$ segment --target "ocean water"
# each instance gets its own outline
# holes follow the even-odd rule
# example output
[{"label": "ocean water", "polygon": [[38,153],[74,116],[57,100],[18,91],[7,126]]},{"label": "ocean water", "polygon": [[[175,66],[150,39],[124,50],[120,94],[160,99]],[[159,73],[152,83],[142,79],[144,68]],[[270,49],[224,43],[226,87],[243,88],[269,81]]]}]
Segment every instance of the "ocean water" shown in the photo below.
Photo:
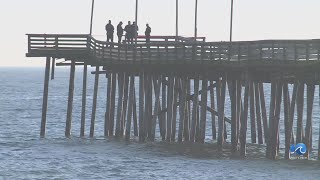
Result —
[{"label": "ocean water", "polygon": [[[47,134],[45,139],[39,139],[43,85],[44,68],[0,68],[0,175],[0,179],[320,179],[320,163],[316,161],[287,161],[283,160],[271,161],[264,158],[264,146],[254,145],[248,145],[248,159],[244,160],[233,158],[226,152],[218,153],[211,150],[211,145],[200,145],[196,147],[188,145],[167,144],[159,142],[141,144],[134,141],[130,143],[103,138],[103,122],[105,109],[106,85],[106,79],[101,76],[99,90],[95,140],[79,138],[81,106],[82,69],[77,67],[72,130],[72,139],[64,139],[64,133],[66,114],[69,70],[65,68],[57,68],[55,81],[50,81],[47,127]],[[320,114],[319,107],[318,87],[317,87],[314,111],[313,143],[314,149],[312,156],[316,158],[316,152],[318,140]],[[86,135],[88,135],[92,101],[93,75],[89,75],[88,85]],[[207,141],[211,140],[209,115],[208,117],[208,127],[206,137]],[[268,87],[266,87],[266,98],[268,95]],[[227,107],[226,114],[230,113]]]}]

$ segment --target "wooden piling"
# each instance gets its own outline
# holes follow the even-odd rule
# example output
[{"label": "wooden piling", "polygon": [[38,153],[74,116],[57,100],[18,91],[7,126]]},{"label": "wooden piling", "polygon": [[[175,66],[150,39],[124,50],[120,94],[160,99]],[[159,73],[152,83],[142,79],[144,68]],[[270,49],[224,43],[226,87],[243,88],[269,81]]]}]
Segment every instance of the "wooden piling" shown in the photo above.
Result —
[{"label": "wooden piling", "polygon": [[305,144],[307,148],[307,157],[309,160],[310,156],[310,152],[312,152],[312,125],[313,109],[314,97],[315,89],[315,85],[313,84],[308,84],[307,87],[307,118],[305,134]]},{"label": "wooden piling", "polygon": [[71,135],[71,130],[72,116],[73,104],[74,88],[75,70],[75,62],[73,59],[71,62],[70,74],[69,87],[68,101],[67,114],[66,126],[65,131],[65,136],[69,138]]},{"label": "wooden piling", "polygon": [[81,124],[80,133],[80,137],[84,137],[85,133],[85,127],[86,111],[86,104],[87,88],[87,65],[85,62],[83,72],[83,79],[82,96],[82,101],[81,118]]},{"label": "wooden piling", "polygon": [[[293,136],[293,122],[295,111],[296,101],[298,89],[298,83],[296,82],[295,81],[292,93],[291,103],[290,101],[290,97],[288,100],[289,105],[289,109],[288,122],[287,121],[288,127],[286,128],[285,139],[285,158],[288,159],[290,158],[290,148],[291,144],[294,144],[294,142],[292,142]],[[285,86],[284,90],[286,88]]]},{"label": "wooden piling", "polygon": [[[162,85],[161,81],[161,77],[157,74],[153,77],[153,81],[155,90],[155,96],[154,113],[152,114],[158,114],[160,110],[160,97],[161,83]],[[152,120],[152,124],[151,139],[153,141],[155,140],[156,126],[156,121],[158,117],[159,116],[153,116]],[[159,119],[160,121],[160,118]]]},{"label": "wooden piling", "polygon": [[134,132],[134,136],[135,136],[137,137],[139,133],[138,128],[137,112],[136,101],[136,96],[135,85],[134,83],[133,96],[134,100],[133,101],[133,116]]},{"label": "wooden piling", "polygon": [[127,120],[126,127],[125,138],[128,142],[130,140],[131,130],[131,126],[133,111],[134,95],[134,84],[135,78],[134,74],[131,74],[130,77],[130,86],[128,101],[129,99],[128,106]]},{"label": "wooden piling", "polygon": [[248,114],[249,100],[249,81],[246,81],[244,96],[244,105],[243,112],[241,117],[241,121],[240,138],[240,155],[241,157],[245,157],[246,155],[246,143],[247,125]]},{"label": "wooden piling", "polygon": [[124,87],[124,74],[123,72],[119,72],[118,85],[118,102],[117,109],[116,126],[115,137],[121,137],[121,128],[122,122],[121,124],[122,119],[123,109]]},{"label": "wooden piling", "polygon": [[[190,130],[191,132],[190,125],[192,120],[191,111],[191,102],[192,101],[188,100],[186,106],[186,113],[184,127],[184,140],[188,142],[189,140],[190,142]],[[191,79],[187,77],[186,82],[186,87],[187,93],[186,91],[186,96],[191,94]]]},{"label": "wooden piling", "polygon": [[236,121],[237,127],[237,138],[236,136],[237,142],[237,152],[238,150],[238,145],[239,143],[241,123],[240,124],[242,114],[243,112],[242,95],[242,80],[237,80],[237,119],[236,117],[237,123]]},{"label": "wooden piling", "polygon": [[289,126],[289,119],[290,103],[290,99],[289,94],[288,85],[286,82],[283,86],[283,96],[284,118],[285,137],[285,159],[289,159],[290,158],[289,154],[290,144],[290,140],[288,132]]},{"label": "wooden piling", "polygon": [[299,84],[298,88],[297,105],[297,130],[296,139],[296,143],[302,143],[303,141],[304,136],[303,129],[303,116],[304,98],[304,83],[300,81]]},{"label": "wooden piling", "polygon": [[256,143],[256,127],[255,110],[255,96],[254,87],[254,83],[252,80],[250,83],[250,112],[251,128],[251,139],[252,143]]},{"label": "wooden piling", "polygon": [[270,93],[271,98],[270,103],[269,118],[269,122],[268,135],[266,151],[266,157],[271,159],[272,139],[273,130],[272,132],[274,125],[273,127],[275,115],[275,106],[276,88],[276,84],[273,80],[271,83],[271,95]]},{"label": "wooden piling", "polygon": [[199,87],[199,75],[196,75],[196,76],[194,80],[194,98],[193,103],[192,118],[191,129],[190,140],[191,142],[195,142],[196,134],[196,128],[198,121],[198,103]]},{"label": "wooden piling", "polygon": [[263,124],[264,138],[265,138],[264,140],[266,143],[268,136],[268,124],[267,113],[265,100],[264,89],[263,83],[262,82],[258,84],[259,88],[260,100],[261,108],[261,112]]},{"label": "wooden piling", "polygon": [[237,115],[237,84],[236,80],[230,80],[228,83],[228,87],[230,96],[231,104],[231,147],[232,145],[231,150],[233,153],[237,151]]},{"label": "wooden piling", "polygon": [[201,101],[202,107],[201,105],[200,122],[200,138],[199,142],[204,144],[205,140],[206,122],[207,118],[207,95],[208,89],[207,91],[208,85],[208,79],[206,75],[205,74],[202,80],[202,88]]},{"label": "wooden piling", "polygon": [[151,119],[152,113],[152,97],[150,97],[150,93],[152,93],[152,80],[151,73],[145,73],[145,78],[144,76],[145,82],[144,86],[145,90],[145,105],[144,122],[144,127],[145,137],[143,138],[149,138],[151,134],[151,128],[149,127],[153,126],[151,124],[152,117]]},{"label": "wooden piling", "polygon": [[[161,129],[161,133],[160,131],[162,139],[164,142],[166,135],[166,131],[167,117],[165,113],[164,112],[161,116],[161,127],[164,127],[162,128]],[[166,109],[167,107],[167,87],[164,82],[163,84],[162,82],[162,94],[161,92],[162,100],[162,109]],[[162,75],[162,81],[166,81],[166,76],[164,75]]]},{"label": "wooden piling", "polygon": [[46,129],[47,110],[48,102],[48,97],[49,83],[50,65],[50,57],[47,57],[46,60],[45,74],[44,83],[43,99],[42,110],[41,128],[40,131],[40,137],[43,138],[45,137]]},{"label": "wooden piling", "polygon": [[129,84],[129,79],[130,75],[127,73],[125,73],[124,76],[124,85],[123,89],[124,87],[123,104],[120,125],[121,125],[120,128],[120,136],[122,137],[124,134],[126,123],[127,112],[128,106]]},{"label": "wooden piling", "polygon": [[179,79],[176,75],[174,85],[174,94],[173,105],[174,103],[173,110],[172,126],[172,130],[171,141],[174,142],[175,142],[176,134],[176,126],[177,122],[176,124],[177,117],[176,119],[177,115],[177,108],[176,104],[178,103],[179,87]]},{"label": "wooden piling", "polygon": [[185,126],[184,124],[186,121],[185,122],[186,114],[186,91],[187,93],[186,86],[186,77],[182,76],[178,83],[180,84],[179,87],[181,91],[179,94],[179,100],[180,104],[179,109],[179,113],[180,117],[179,122],[178,142],[182,142],[183,138],[183,134]]},{"label": "wooden piling", "polygon": [[109,130],[109,136],[114,136],[114,131],[115,115],[115,101],[116,95],[117,79],[117,73],[114,71],[112,71],[112,75],[111,88],[111,97],[110,114],[110,121],[109,125],[110,123]]},{"label": "wooden piling", "polygon": [[144,141],[144,110],[144,72],[140,72],[139,75],[139,141],[142,142]]},{"label": "wooden piling", "polygon": [[261,114],[260,97],[259,86],[259,82],[255,82],[254,84],[255,92],[256,111],[256,116],[258,131],[258,142],[259,144],[263,144],[263,138],[262,125]]},{"label": "wooden piling", "polygon": [[274,122],[272,123],[273,127],[271,131],[272,131],[272,133],[271,138],[272,136],[271,145],[271,159],[275,160],[278,156],[279,142],[279,125],[281,108],[282,92],[282,83],[279,79],[278,82],[276,84],[276,95],[275,99],[276,99],[275,107],[275,111]]},{"label": "wooden piling", "polygon": [[[216,140],[216,124],[215,122],[216,118],[214,113],[212,111],[211,115],[212,121],[212,139],[215,140]],[[215,95],[214,90],[212,87],[210,90],[210,96],[211,108],[214,109],[215,109]],[[214,82],[212,81],[210,81],[210,86],[213,86],[214,84]]]},{"label": "wooden piling", "polygon": [[[94,136],[95,125],[96,111],[97,101],[98,89],[99,77],[99,73],[97,73],[95,74],[94,89],[93,99],[92,110],[91,119],[90,134],[90,138],[93,138]],[[100,71],[99,70],[99,66],[96,66],[96,72]]]},{"label": "wooden piling", "polygon": [[111,110],[110,112],[111,102],[111,95],[112,79],[112,73],[109,71],[107,71],[107,79],[108,77],[107,85],[106,108],[105,118],[104,127],[104,135],[105,137],[109,136],[110,124],[110,116]]},{"label": "wooden piling", "polygon": [[51,75],[51,80],[54,80],[55,76],[55,59],[53,56],[52,61],[52,63],[51,68],[52,66]]},{"label": "wooden piling", "polygon": [[174,90],[174,78],[173,74],[170,74],[168,78],[169,84],[168,89],[167,106],[168,110],[167,115],[167,130],[166,139],[169,143],[171,141],[172,131],[172,126],[173,114],[173,110]]},{"label": "wooden piling", "polygon": [[226,86],[227,76],[225,75],[223,75],[222,80],[217,84],[219,84],[217,88],[217,92],[218,110],[218,115],[219,113],[218,120],[218,150],[222,150],[225,139],[224,137],[225,131],[224,111],[225,101]]}]

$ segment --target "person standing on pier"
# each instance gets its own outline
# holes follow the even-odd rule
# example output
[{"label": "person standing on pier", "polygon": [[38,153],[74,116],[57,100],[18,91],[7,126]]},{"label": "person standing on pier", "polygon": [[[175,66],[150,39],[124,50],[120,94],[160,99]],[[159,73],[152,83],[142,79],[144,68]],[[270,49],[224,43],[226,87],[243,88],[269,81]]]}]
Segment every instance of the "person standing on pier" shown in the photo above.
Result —
[{"label": "person standing on pier", "polygon": [[107,36],[107,42],[111,42],[109,41],[113,42],[114,31],[114,27],[111,23],[111,20],[109,20],[109,22],[105,27],[106,32]]},{"label": "person standing on pier", "polygon": [[139,29],[135,22],[133,22],[132,26],[133,34],[134,32],[134,37],[132,38],[134,38],[138,36],[138,31]]},{"label": "person standing on pier", "polygon": [[125,41],[129,43],[131,39],[131,36],[134,36],[130,34],[132,34],[131,28],[132,30],[131,26],[132,26],[130,21],[127,22],[129,23],[125,26],[124,31],[126,31],[125,40]]},{"label": "person standing on pier", "polygon": [[150,28],[149,24],[146,24],[145,36],[146,38],[146,43],[150,43],[151,27]]},{"label": "person standing on pier", "polygon": [[123,30],[122,24],[123,24],[121,20],[117,27],[118,44],[119,43],[120,44],[122,39],[124,28]]}]

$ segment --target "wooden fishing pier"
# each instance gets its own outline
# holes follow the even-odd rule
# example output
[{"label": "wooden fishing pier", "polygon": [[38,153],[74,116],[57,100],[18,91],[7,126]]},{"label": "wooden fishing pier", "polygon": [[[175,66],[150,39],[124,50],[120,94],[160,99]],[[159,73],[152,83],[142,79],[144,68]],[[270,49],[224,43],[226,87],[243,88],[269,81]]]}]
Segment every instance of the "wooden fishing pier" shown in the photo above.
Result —
[{"label": "wooden fishing pier", "polygon": [[[312,137],[313,110],[315,87],[320,81],[320,40],[273,40],[230,42],[206,42],[204,38],[188,38],[173,36],[153,36],[150,43],[145,43],[144,37],[138,37],[137,44],[125,44],[109,43],[95,39],[91,35],[77,34],[28,34],[28,48],[27,57],[45,57],[46,61],[41,128],[41,137],[45,137],[49,79],[53,79],[55,66],[70,66],[70,77],[65,136],[69,138],[71,134],[73,101],[76,66],[83,66],[83,85],[81,122],[80,137],[85,135],[85,125],[87,77],[87,66],[92,66],[96,68],[95,73],[94,89],[90,128],[90,137],[94,137],[95,127],[95,118],[98,94],[99,78],[102,74],[106,74],[107,80],[107,92],[104,133],[106,137],[113,136],[130,140],[131,136],[137,136],[141,142],[155,140],[156,132],[160,132],[160,136],[163,141],[176,142],[204,143],[206,139],[206,129],[212,130],[212,140],[217,140],[218,148],[223,149],[227,137],[226,126],[231,126],[231,143],[233,152],[239,152],[241,156],[245,156],[247,139],[251,139],[251,143],[266,144],[266,158],[277,159],[279,151],[279,143],[285,143],[285,159],[290,157],[289,147],[292,143],[305,143],[309,154],[312,149]],[[271,83],[270,105],[267,110],[265,96],[264,83]],[[285,128],[285,142],[279,142],[280,126]],[[225,106],[231,106],[231,117],[225,117]],[[65,59],[65,63],[56,63],[55,59]],[[280,123],[280,115],[284,113],[284,123]],[[250,125],[251,135],[247,138],[247,129]],[[211,121],[212,127],[207,129],[207,121]],[[230,96],[230,103],[226,104],[226,96]],[[293,84],[293,90],[289,90],[288,84]],[[305,86],[307,98],[305,103],[304,97]],[[211,117],[207,117],[207,112],[211,112]],[[308,114],[305,120],[303,113]],[[308,111],[304,113],[304,105]],[[297,127],[293,129],[295,123]]]}]

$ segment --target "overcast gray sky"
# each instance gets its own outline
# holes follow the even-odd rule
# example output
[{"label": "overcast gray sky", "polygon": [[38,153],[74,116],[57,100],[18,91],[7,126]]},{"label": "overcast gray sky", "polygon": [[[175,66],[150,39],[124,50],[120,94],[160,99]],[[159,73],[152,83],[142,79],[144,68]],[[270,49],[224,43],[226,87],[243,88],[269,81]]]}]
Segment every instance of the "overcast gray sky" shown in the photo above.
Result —
[{"label": "overcast gray sky", "polygon": [[[42,66],[45,58],[25,58],[27,47],[26,33],[80,33],[89,34],[89,29],[91,5],[91,0],[0,0],[0,17],[1,27],[0,48],[1,55],[0,66]],[[234,25],[234,40],[282,39],[320,39],[320,27],[318,19],[320,16],[320,0],[235,0]],[[199,36],[206,36],[208,41],[228,41],[229,31],[230,7],[230,0],[199,0],[199,17],[198,32]],[[151,25],[153,35],[175,35],[175,0],[139,0],[139,19],[138,24],[142,33],[146,22]],[[125,22],[129,20],[134,20],[135,0],[96,0],[94,19],[94,26],[93,33],[98,39],[105,40],[104,25],[110,18],[115,26],[121,20]],[[194,6],[195,0],[180,0],[180,22],[179,26],[181,35],[188,36],[193,36],[194,14]]]}]

